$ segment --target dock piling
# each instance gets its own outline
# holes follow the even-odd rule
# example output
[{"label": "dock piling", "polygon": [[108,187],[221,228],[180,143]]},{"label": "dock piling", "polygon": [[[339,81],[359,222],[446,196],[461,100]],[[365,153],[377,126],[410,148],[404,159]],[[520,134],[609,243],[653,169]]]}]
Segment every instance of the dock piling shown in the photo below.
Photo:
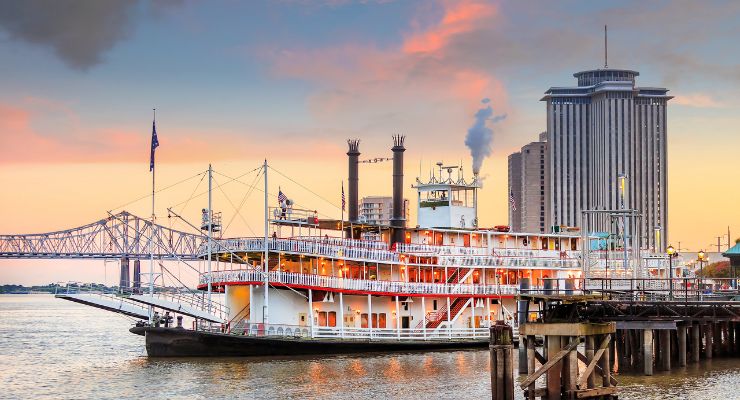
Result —
[{"label": "dock piling", "polygon": [[513,330],[511,326],[504,323],[504,321],[497,321],[490,329],[490,340],[489,344],[490,358],[491,384],[492,400],[513,400],[514,394],[513,359]]}]

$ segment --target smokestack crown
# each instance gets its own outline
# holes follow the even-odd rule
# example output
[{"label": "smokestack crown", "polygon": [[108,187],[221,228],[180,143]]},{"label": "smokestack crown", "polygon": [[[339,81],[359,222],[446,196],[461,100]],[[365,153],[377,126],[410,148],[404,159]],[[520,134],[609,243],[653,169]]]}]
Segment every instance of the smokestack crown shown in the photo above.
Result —
[{"label": "smokestack crown", "polygon": [[405,136],[401,135],[393,135],[393,141],[394,145],[392,149],[390,150],[395,151],[405,151],[404,143],[405,139]]},{"label": "smokestack crown", "polygon": [[358,155],[360,154],[359,149],[360,140],[358,139],[348,139],[347,141],[349,149],[347,153],[348,156],[354,155]]}]

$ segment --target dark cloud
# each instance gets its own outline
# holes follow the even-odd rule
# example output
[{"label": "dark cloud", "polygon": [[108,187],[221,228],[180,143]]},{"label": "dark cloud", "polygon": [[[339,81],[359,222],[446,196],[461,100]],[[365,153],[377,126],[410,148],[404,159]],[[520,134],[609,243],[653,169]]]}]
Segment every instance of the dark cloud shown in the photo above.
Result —
[{"label": "dark cloud", "polygon": [[[131,34],[135,15],[140,3],[136,1],[124,0],[4,0],[0,2],[0,25],[12,38],[50,48],[69,66],[81,70],[85,70],[101,62],[104,53]],[[155,15],[161,14],[162,9],[181,4],[176,0],[161,0],[147,4],[146,10]]]}]

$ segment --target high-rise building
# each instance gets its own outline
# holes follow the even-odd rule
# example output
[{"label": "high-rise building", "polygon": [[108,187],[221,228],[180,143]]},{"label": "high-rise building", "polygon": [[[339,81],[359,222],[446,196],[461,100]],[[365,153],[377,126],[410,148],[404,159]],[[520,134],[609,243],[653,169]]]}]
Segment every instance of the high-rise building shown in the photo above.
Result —
[{"label": "high-rise building", "polygon": [[[368,196],[361,199],[359,210],[360,212],[360,221],[364,223],[388,226],[393,215],[393,198],[390,196]],[[404,210],[403,214],[404,218],[408,218],[408,200],[404,198],[403,202],[404,206]]]},{"label": "high-rise building", "polygon": [[[547,124],[551,195],[550,202],[552,225],[580,226],[582,210],[621,209],[618,179],[621,174],[627,177],[625,208],[638,210],[642,215],[639,232],[642,245],[662,251],[667,241],[666,133],[667,129],[666,113],[667,103],[672,97],[667,95],[668,90],[664,88],[636,86],[635,79],[640,74],[636,71],[606,68],[575,73],[577,87],[551,87],[541,100],[547,102]],[[609,231],[609,217],[603,214],[591,226],[592,230]]]},{"label": "high-rise building", "polygon": [[509,223],[513,231],[520,232],[548,232],[550,227],[549,198],[549,180],[546,132],[540,135],[540,141],[527,144],[518,152],[511,154],[508,159],[509,165]]}]

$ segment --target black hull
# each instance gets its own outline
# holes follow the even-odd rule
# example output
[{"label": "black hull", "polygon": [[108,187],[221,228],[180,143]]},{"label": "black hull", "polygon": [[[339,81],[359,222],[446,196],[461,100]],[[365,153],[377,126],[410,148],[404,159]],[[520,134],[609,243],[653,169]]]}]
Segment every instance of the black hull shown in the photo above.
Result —
[{"label": "black hull", "polygon": [[488,338],[474,339],[430,340],[426,341],[416,340],[405,341],[354,339],[322,339],[242,336],[192,331],[180,328],[147,327],[145,328],[131,328],[132,333],[145,334],[146,349],[149,357],[224,357],[323,355],[335,355],[379,352],[445,350],[488,347]]}]

